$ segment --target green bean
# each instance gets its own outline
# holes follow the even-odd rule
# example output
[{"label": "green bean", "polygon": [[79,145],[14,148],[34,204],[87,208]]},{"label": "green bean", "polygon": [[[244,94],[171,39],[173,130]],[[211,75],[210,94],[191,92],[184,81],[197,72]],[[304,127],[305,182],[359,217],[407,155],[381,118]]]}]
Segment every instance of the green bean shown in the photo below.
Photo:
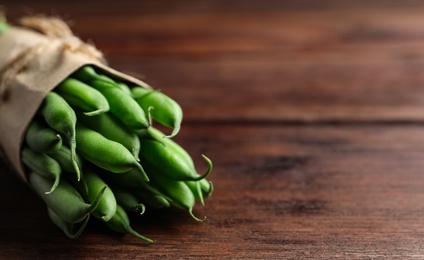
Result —
[{"label": "green bean", "polygon": [[150,192],[142,190],[137,190],[133,192],[139,200],[142,201],[147,204],[153,208],[158,209],[167,208],[171,206],[170,200],[166,198],[167,197],[161,195],[151,194]]},{"label": "green bean", "polygon": [[204,205],[204,198],[207,198],[211,196],[213,192],[214,188],[212,182],[205,180],[207,179],[203,179],[199,181],[187,181],[185,182],[189,188],[190,188],[194,195],[196,199],[200,200],[201,204]]},{"label": "green bean", "polygon": [[105,187],[98,193],[94,202],[90,204],[85,203],[83,198],[73,186],[65,179],[61,180],[55,191],[47,195],[43,192],[53,185],[50,180],[45,179],[34,173],[30,173],[29,180],[30,185],[46,204],[50,208],[63,220],[70,223],[77,223],[82,221],[96,208],[102,197]]},{"label": "green bean", "polygon": [[150,125],[143,110],[133,98],[114,83],[109,82],[100,80],[95,80],[90,83],[90,85],[98,90],[105,96],[109,103],[111,113],[121,120],[124,125],[133,130],[138,130],[150,127]]},{"label": "green bean", "polygon": [[25,165],[33,172],[46,179],[53,180],[52,186],[50,187],[48,191],[46,189],[45,194],[50,194],[56,189],[59,184],[61,177],[62,170],[58,162],[49,156],[45,154],[39,153],[33,151],[28,147],[24,146],[21,151],[21,159],[24,165]]},{"label": "green bean", "polygon": [[52,129],[46,126],[35,117],[30,123],[27,130],[25,137],[25,141],[28,146],[33,150],[40,153],[50,153],[55,151],[59,149],[62,145],[62,140],[61,136]]},{"label": "green bean", "polygon": [[[175,136],[179,132],[181,124],[183,117],[183,113],[181,108],[179,104],[172,99],[166,95],[159,91],[140,87],[135,87],[131,89],[131,91],[134,98],[141,107],[142,107],[146,114],[150,114],[152,118],[161,124],[165,126],[173,128],[172,133],[165,137],[171,138]],[[150,107],[155,108],[150,111]]]},{"label": "green bean", "polygon": [[93,117],[88,117],[83,114],[80,110],[75,110],[78,120],[85,125],[92,129],[96,131],[108,139],[122,144],[132,153],[137,160],[140,149],[140,142],[139,138],[135,133],[131,131],[112,115],[108,113],[106,113]]},{"label": "green bean", "polygon": [[78,153],[84,158],[100,168],[116,173],[123,173],[135,168],[141,173],[146,181],[150,180],[145,173],[143,168],[129,151],[121,144],[106,138],[97,132],[86,127],[79,123],[78,123],[76,127],[77,136],[76,140]]},{"label": "green bean", "polygon": [[132,193],[127,190],[117,187],[113,186],[113,192],[115,196],[117,203],[123,208],[128,211],[137,212],[135,211],[141,210],[140,215],[141,215],[145,212],[145,208],[144,204],[139,202],[138,198]]},{"label": "green bean", "polygon": [[90,112],[84,112],[85,115],[90,116],[98,115],[105,112],[109,111],[109,104],[107,100],[99,91],[84,83],[76,79],[68,77],[68,78],[61,82],[54,90],[56,92],[64,98],[68,103],[72,105],[80,108]]},{"label": "green bean", "polygon": [[[116,211],[117,203],[113,192],[110,188],[94,171],[87,167],[84,170],[84,179],[87,185],[88,191],[86,194],[80,191],[87,202],[92,203],[96,200],[97,195],[103,188],[104,190],[103,195],[99,202],[97,207],[93,211],[91,214],[95,217],[104,221],[108,221],[112,218]],[[80,188],[84,189],[85,187],[81,186]]]},{"label": "green bean", "polygon": [[178,181],[167,178],[163,173],[162,169],[158,169],[149,163],[144,162],[146,169],[151,175],[152,181],[151,179],[152,185],[157,185],[159,190],[168,196],[172,199],[171,205],[175,206],[179,208],[187,210],[194,220],[199,221],[204,221],[193,214],[193,208],[195,204],[195,198],[193,193],[186,183],[182,181]]},{"label": "green bean", "polygon": [[66,236],[72,239],[76,239],[77,238],[81,235],[87,224],[90,218],[90,214],[87,215],[81,222],[77,223],[70,223],[65,221],[56,214],[52,209],[48,208],[47,207],[49,217],[52,222],[60,229],[64,232]]},{"label": "green bean", "polygon": [[72,76],[88,84],[95,80],[101,80],[114,83],[114,80],[104,75],[98,74],[93,67],[87,65],[82,67],[73,73]]},{"label": "green bean", "polygon": [[68,140],[71,151],[71,158],[78,180],[80,179],[80,172],[79,167],[76,160],[76,153],[75,151],[76,147],[75,134],[76,116],[74,111],[65,100],[56,93],[52,92],[49,92],[44,99],[42,105],[38,111],[44,118],[49,126],[55,130],[63,134]]},{"label": "green bean", "polygon": [[114,174],[109,172],[105,172],[102,176],[107,182],[115,184],[125,188],[140,190],[143,190],[149,193],[149,194],[161,196],[165,197],[168,200],[172,200],[167,197],[149,184],[143,177],[137,169],[132,169],[127,172],[119,174]]},{"label": "green bean", "polygon": [[[73,76],[86,83],[90,84],[92,81],[97,80],[109,82],[115,84],[115,85],[126,93],[130,95],[131,95],[131,91],[129,87],[124,83],[122,82],[118,82],[111,78],[101,73],[97,73],[95,69],[91,66],[86,65],[82,67],[73,74]],[[147,84],[143,85],[148,88]]]},{"label": "green bean", "polygon": [[107,227],[114,231],[121,233],[129,233],[139,238],[148,242],[153,242],[153,240],[141,235],[135,231],[131,228],[129,219],[127,214],[124,209],[120,206],[118,204],[117,208],[116,213],[108,222],[103,222]]},{"label": "green bean", "polygon": [[[63,170],[67,172],[74,172],[75,174],[75,170],[71,158],[71,151],[67,146],[63,145],[60,149],[49,154],[49,156],[50,156],[58,162],[62,169]],[[82,168],[83,166],[83,161],[81,157],[77,154],[75,154],[75,157],[78,165]]]},{"label": "green bean", "polygon": [[[208,164],[208,169],[201,176],[197,173],[191,158],[184,149],[171,139],[163,138],[163,144],[149,139],[142,139],[141,142],[140,157],[144,160],[152,164],[157,168],[163,169],[164,174],[171,179],[183,181],[195,181],[203,179],[211,172],[213,166],[210,159],[203,155],[202,156]],[[151,131],[154,133],[160,133],[160,131],[151,127]]]}]

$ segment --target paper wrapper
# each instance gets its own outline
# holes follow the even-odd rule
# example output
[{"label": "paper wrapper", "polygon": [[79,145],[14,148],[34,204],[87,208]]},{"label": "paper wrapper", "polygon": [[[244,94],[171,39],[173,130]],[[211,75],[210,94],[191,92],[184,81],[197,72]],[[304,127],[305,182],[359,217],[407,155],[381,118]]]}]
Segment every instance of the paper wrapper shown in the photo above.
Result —
[{"label": "paper wrapper", "polygon": [[0,35],[0,154],[2,158],[9,164],[23,180],[27,181],[25,171],[20,159],[20,149],[28,126],[47,93],[76,70],[85,65],[92,65],[97,67],[113,77],[141,86],[149,87],[147,84],[137,79],[114,70],[105,65],[99,52],[92,46],[86,45],[67,31],[64,35],[48,35],[23,27],[12,27]]}]

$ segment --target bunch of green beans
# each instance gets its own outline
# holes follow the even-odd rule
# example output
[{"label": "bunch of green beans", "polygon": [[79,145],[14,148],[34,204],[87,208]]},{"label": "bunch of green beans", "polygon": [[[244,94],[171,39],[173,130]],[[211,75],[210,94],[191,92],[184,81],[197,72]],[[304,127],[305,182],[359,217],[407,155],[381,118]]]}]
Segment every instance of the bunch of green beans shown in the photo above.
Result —
[{"label": "bunch of green beans", "polygon": [[[198,200],[203,205],[205,199],[213,193],[213,184],[205,179],[212,170],[212,163],[206,156],[202,155],[209,166],[204,173],[198,175],[191,157],[181,146],[171,139],[179,131],[183,115],[181,108],[176,102],[161,92],[151,89],[138,86],[129,86],[98,71],[93,66],[84,66],[61,82],[52,92],[48,93],[27,130],[21,153],[22,162],[28,173],[29,184],[45,203],[51,220],[58,227],[70,238],[76,238],[82,233],[90,218],[96,219],[112,230],[132,234],[146,241],[152,242],[152,240],[139,234],[131,228],[127,212],[139,212],[143,214],[149,207],[158,209],[173,206],[186,210],[196,221],[203,221],[193,214],[193,208]],[[172,134],[166,135],[152,125],[153,121],[172,129]]]}]

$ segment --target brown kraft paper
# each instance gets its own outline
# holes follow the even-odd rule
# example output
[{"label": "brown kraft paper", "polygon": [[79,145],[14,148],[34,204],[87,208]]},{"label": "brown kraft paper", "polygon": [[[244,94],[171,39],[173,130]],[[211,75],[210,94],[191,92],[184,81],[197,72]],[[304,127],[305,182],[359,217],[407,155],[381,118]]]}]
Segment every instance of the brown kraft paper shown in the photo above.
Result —
[{"label": "brown kraft paper", "polygon": [[114,70],[106,66],[99,57],[75,48],[69,48],[69,42],[82,44],[77,37],[67,38],[53,38],[27,28],[17,27],[12,27],[0,35],[0,154],[24,181],[27,181],[25,171],[20,159],[20,151],[26,129],[46,95],[65,78],[84,65],[93,65],[103,70],[108,74],[112,76],[139,86],[149,87],[147,84],[137,79]]}]

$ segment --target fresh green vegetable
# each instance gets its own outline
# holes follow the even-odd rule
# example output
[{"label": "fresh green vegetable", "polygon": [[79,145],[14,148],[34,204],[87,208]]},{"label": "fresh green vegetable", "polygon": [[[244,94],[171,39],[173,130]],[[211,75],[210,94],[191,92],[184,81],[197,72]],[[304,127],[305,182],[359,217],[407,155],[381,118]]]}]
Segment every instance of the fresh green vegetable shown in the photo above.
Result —
[{"label": "fresh green vegetable", "polygon": [[[204,173],[197,173],[193,160],[186,150],[172,139],[179,131],[182,119],[182,108],[173,100],[161,92],[140,86],[131,86],[90,66],[84,66],[59,84],[53,91],[48,94],[39,109],[37,115],[29,125],[21,151],[23,164],[28,168],[29,184],[46,204],[51,221],[71,239],[80,236],[92,216],[114,231],[131,234],[148,242],[153,241],[137,233],[131,228],[127,212],[142,214],[152,208],[165,210],[170,207],[176,207],[185,210],[197,221],[203,221],[194,215],[194,208],[197,202],[203,205],[206,198],[210,197],[214,189],[212,183],[206,179],[212,170],[213,165],[209,158],[203,155],[208,167]],[[151,125],[152,119],[164,126],[173,128],[172,133],[168,136]],[[68,142],[63,144],[62,137]]]},{"label": "fresh green vegetable", "polygon": [[134,130],[138,130],[146,128],[150,126],[150,125],[143,110],[133,98],[127,93],[113,83],[101,80],[95,80],[91,82],[91,86],[95,88],[101,92],[105,96],[109,103],[111,113],[120,119],[122,123],[130,129]]},{"label": "fresh green vegetable", "polygon": [[33,172],[44,178],[48,179],[53,181],[52,185],[49,191],[45,191],[46,194],[49,194],[53,192],[59,184],[62,170],[58,162],[49,156],[45,154],[41,154],[31,150],[29,147],[23,147],[21,151],[21,158],[23,163]]},{"label": "fresh green vegetable", "polygon": [[183,113],[181,108],[179,104],[169,97],[161,92],[160,91],[148,89],[140,87],[135,87],[131,90],[134,98],[141,107],[142,107],[146,114],[150,114],[152,118],[161,124],[165,126],[173,128],[172,133],[165,137],[171,138],[177,135],[180,129],[181,124],[183,117]]},{"label": "fresh green vegetable", "polygon": [[80,108],[89,112],[84,112],[85,115],[90,116],[98,115],[107,112],[109,109],[109,104],[105,97],[97,90],[82,82],[76,79],[72,78],[68,78],[63,81],[55,88],[55,92],[61,95],[68,103],[72,105]]},{"label": "fresh green vegetable", "polygon": [[137,160],[139,155],[140,149],[140,142],[139,137],[135,133],[131,131],[119,121],[116,117],[112,115],[107,113],[99,115],[92,117],[85,116],[80,110],[75,110],[78,117],[78,121],[112,141],[118,142],[127,148],[133,155]]},{"label": "fresh green vegetable", "polygon": [[56,214],[52,209],[48,208],[47,207],[49,217],[54,224],[65,233],[66,236],[72,239],[76,239],[77,238],[81,235],[87,224],[90,218],[90,215],[87,215],[81,222],[77,223],[70,223],[65,221]]},{"label": "fresh green vegetable", "polygon": [[104,223],[107,227],[114,231],[121,233],[129,233],[139,238],[148,242],[152,242],[154,241],[150,239],[139,234],[131,228],[128,216],[124,209],[120,206],[118,205],[117,209],[115,214],[110,221]]},{"label": "fresh green vegetable", "polygon": [[77,136],[76,140],[78,153],[87,160],[101,168],[116,173],[123,173],[135,168],[142,174],[145,180],[149,180],[142,167],[133,156],[122,144],[109,140],[97,132],[88,128],[81,124],[77,124],[76,130]]},{"label": "fresh green vegetable", "polygon": [[50,208],[63,220],[70,223],[77,223],[83,221],[98,205],[106,187],[103,188],[97,195],[95,200],[91,204],[87,204],[77,190],[66,180],[62,180],[56,188],[55,191],[49,194],[45,194],[45,191],[49,189],[52,185],[51,181],[43,178],[37,174],[30,173],[29,178],[30,185],[34,188],[35,192],[42,198],[49,208]]},{"label": "fresh green vegetable", "polygon": [[60,149],[62,145],[62,140],[61,136],[54,131],[54,130],[49,127],[44,125],[40,120],[34,119],[28,127],[25,137],[26,144],[33,150],[39,153],[51,153],[55,151]]},{"label": "fresh green vegetable", "polygon": [[49,92],[45,98],[39,110],[39,112],[44,118],[49,126],[53,129],[63,134],[68,140],[71,151],[71,159],[78,179],[80,179],[80,170],[76,158],[76,151],[75,128],[77,119],[74,111],[64,99],[59,95],[53,92]]}]

